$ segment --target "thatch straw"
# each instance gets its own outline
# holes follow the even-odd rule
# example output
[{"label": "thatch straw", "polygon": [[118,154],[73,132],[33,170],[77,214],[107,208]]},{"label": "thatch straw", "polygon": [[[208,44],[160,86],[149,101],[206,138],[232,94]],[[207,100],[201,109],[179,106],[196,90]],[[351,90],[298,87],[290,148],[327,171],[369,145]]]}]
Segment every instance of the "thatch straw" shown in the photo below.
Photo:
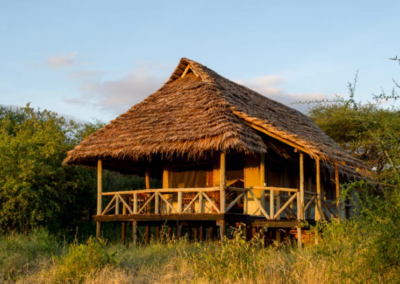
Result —
[{"label": "thatch straw", "polygon": [[[175,155],[189,156],[194,158],[218,151],[228,152],[265,153],[267,148],[258,132],[251,125],[259,127],[305,149],[312,157],[318,157],[327,163],[341,163],[352,167],[365,168],[364,164],[344,151],[308,117],[300,112],[259,94],[245,87],[230,81],[204,66],[183,57],[168,81],[156,92],[84,140],[69,153],[63,164],[89,164],[98,158],[139,160],[137,159],[150,159],[152,155],[158,154],[165,158],[169,158]],[[181,77],[188,65],[192,68],[186,75]]]}]

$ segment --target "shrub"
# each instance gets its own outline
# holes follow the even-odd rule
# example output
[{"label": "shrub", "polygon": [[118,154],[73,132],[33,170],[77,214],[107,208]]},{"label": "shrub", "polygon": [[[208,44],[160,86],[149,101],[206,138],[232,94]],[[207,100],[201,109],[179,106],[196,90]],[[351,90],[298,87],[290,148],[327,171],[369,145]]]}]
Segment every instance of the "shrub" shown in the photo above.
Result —
[{"label": "shrub", "polygon": [[115,257],[116,252],[108,253],[106,249],[106,241],[100,239],[98,242],[92,237],[90,237],[86,244],[71,244],[67,254],[56,259],[56,269],[52,272],[55,276],[55,282],[66,283],[81,283],[92,276],[101,269],[108,265],[114,265],[118,263]]}]

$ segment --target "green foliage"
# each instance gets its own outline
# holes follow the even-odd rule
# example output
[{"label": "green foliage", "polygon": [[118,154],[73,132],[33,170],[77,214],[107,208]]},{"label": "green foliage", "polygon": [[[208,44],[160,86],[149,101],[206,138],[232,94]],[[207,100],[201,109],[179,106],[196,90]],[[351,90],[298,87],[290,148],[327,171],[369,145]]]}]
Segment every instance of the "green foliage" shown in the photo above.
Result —
[{"label": "green foliage", "polygon": [[[56,227],[77,219],[81,218],[82,208],[90,208],[94,202],[94,195],[95,191],[92,185],[95,177],[95,171],[78,167],[63,167],[61,164],[67,153],[75,144],[72,134],[80,129],[80,125],[67,121],[53,112],[30,109],[29,104],[25,108],[17,109],[0,108],[0,199],[0,230],[6,231],[15,230],[25,231],[40,225],[48,225]],[[80,207],[77,211],[74,206]]]},{"label": "green foliage", "polygon": [[377,97],[371,102],[363,104],[354,100],[354,85],[350,85],[350,95],[349,99],[339,98],[333,101],[318,101],[316,105],[312,107],[309,113],[310,117],[315,121],[317,125],[345,150],[355,157],[366,162],[369,167],[374,169],[375,179],[384,179],[393,175],[393,166],[400,155],[400,111],[393,106],[382,105],[382,101],[385,97]]},{"label": "green foliage", "polygon": [[53,272],[56,276],[55,282],[64,283],[81,283],[88,278],[92,277],[97,271],[103,268],[107,265],[116,265],[118,262],[115,257],[116,252],[108,253],[106,249],[106,241],[100,239],[98,242],[92,237],[87,240],[87,244],[73,244],[71,245],[67,254],[60,257],[56,260],[56,268]]},{"label": "green foliage", "polygon": [[[24,108],[12,108],[0,107],[0,232],[7,232],[15,230],[26,232],[39,226],[45,226],[55,232],[61,230],[74,231],[77,226],[88,226],[95,211],[97,194],[96,185],[97,173],[95,169],[77,166],[62,167],[62,162],[68,152],[83,139],[99,128],[105,125],[98,120],[91,123],[82,124],[59,117],[56,113],[45,110],[34,110],[28,105]],[[103,183],[107,191],[133,189],[140,187],[144,188],[144,180],[135,176],[124,176],[106,171]]]},{"label": "green foliage", "polygon": [[[210,280],[221,279],[228,279],[232,281],[245,278],[254,280],[257,278],[259,269],[262,262],[262,258],[263,254],[262,249],[264,244],[259,233],[249,242],[247,242],[242,230],[243,224],[237,228],[233,228],[233,239],[229,239],[225,238],[218,246],[203,246],[201,251],[191,255],[197,277]],[[202,245],[197,244],[199,248]]]},{"label": "green foliage", "polygon": [[56,237],[49,235],[48,230],[40,229],[34,229],[29,235],[19,234],[9,234],[0,236],[0,282],[5,281],[13,281],[20,277],[20,275],[28,274],[36,271],[41,268],[39,261],[42,259],[50,258],[53,254],[61,254],[63,251],[63,247]]}]

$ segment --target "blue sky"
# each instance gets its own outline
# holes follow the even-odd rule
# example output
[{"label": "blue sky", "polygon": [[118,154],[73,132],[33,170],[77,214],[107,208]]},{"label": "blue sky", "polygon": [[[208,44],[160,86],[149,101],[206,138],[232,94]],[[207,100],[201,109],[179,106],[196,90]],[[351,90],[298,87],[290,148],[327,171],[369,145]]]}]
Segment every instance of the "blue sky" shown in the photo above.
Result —
[{"label": "blue sky", "polygon": [[158,89],[168,78],[182,57],[186,57],[202,63],[224,76],[254,89],[267,96],[285,103],[308,99],[331,98],[334,94],[347,95],[347,82],[352,81],[359,69],[358,84],[356,94],[358,99],[366,100],[381,92],[381,87],[389,93],[393,85],[392,78],[400,80],[400,65],[387,59],[400,54],[399,22],[400,1],[174,1],[17,1],[1,0],[0,5],[0,104],[23,106],[28,102],[33,106],[48,109],[86,121],[95,118],[105,121],[109,121]]}]

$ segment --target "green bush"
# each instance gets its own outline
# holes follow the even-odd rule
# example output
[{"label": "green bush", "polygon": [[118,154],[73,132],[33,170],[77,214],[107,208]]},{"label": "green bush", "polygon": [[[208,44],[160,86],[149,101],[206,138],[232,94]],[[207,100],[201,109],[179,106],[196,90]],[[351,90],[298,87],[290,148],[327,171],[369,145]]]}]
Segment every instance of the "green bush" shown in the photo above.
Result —
[{"label": "green bush", "polygon": [[116,265],[118,262],[115,257],[116,252],[108,253],[106,249],[106,241],[100,239],[98,242],[92,237],[90,237],[86,244],[72,244],[69,249],[68,253],[56,259],[56,268],[53,272],[55,276],[55,281],[61,283],[81,283],[85,280],[93,276],[97,272],[108,265]]}]

